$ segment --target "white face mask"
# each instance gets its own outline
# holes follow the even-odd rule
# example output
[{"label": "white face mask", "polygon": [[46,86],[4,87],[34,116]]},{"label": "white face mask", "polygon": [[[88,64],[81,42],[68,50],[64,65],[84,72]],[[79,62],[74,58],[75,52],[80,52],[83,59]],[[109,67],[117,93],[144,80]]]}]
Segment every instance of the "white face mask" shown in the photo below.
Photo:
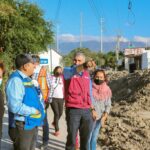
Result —
[{"label": "white face mask", "polygon": [[2,83],[2,78],[0,78],[0,86]]}]

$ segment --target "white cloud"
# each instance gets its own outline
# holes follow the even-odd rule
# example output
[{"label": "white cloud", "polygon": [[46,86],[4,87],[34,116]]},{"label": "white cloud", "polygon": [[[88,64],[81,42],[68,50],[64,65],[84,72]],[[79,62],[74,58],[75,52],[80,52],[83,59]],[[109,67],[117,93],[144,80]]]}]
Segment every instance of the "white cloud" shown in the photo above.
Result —
[{"label": "white cloud", "polygon": [[[80,40],[80,36],[79,35],[75,35],[67,33],[68,34],[63,34],[59,36],[60,43],[61,42],[79,42]],[[82,37],[82,41],[98,41],[99,43],[100,39],[100,36],[85,35]],[[117,40],[117,37],[110,36],[112,37],[103,37],[103,42],[112,42]],[[124,42],[128,42],[128,39],[124,37],[121,37],[121,40],[119,41]]]},{"label": "white cloud", "polygon": [[63,42],[77,42],[78,37],[71,34],[63,34],[59,36],[59,40]]},{"label": "white cloud", "polygon": [[134,36],[134,41],[138,42],[149,43],[150,43],[150,37],[146,37],[138,36]]}]

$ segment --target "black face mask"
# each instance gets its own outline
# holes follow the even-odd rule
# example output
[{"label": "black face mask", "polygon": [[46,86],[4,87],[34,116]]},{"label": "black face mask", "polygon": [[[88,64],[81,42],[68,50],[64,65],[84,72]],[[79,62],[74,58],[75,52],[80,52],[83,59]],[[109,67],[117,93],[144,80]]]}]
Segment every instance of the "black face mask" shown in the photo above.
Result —
[{"label": "black face mask", "polygon": [[61,73],[57,72],[56,71],[55,76],[57,76],[57,77],[61,75]]},{"label": "black face mask", "polygon": [[104,81],[105,80],[95,79],[94,80],[95,84],[98,85],[102,84]]}]

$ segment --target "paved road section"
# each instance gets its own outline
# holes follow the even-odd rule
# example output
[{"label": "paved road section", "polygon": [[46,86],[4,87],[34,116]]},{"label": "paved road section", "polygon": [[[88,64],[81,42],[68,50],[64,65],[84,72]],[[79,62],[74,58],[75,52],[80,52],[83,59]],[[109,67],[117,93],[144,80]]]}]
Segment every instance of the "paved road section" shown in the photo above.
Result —
[{"label": "paved road section", "polygon": [[[60,120],[60,135],[57,137],[53,135],[54,131],[55,131],[52,125],[51,125],[53,118],[53,113],[50,107],[48,109],[48,114],[49,130],[49,137],[50,135],[49,145],[48,149],[51,150],[65,150],[65,146],[67,133],[66,128],[65,114],[63,111],[63,115]],[[8,135],[8,118],[7,107],[6,109],[3,121],[3,132],[2,145],[1,150],[13,150],[12,142],[11,141]],[[38,140],[37,145],[40,145],[42,142],[42,128],[39,128],[38,135]],[[36,148],[36,150],[39,150],[39,148]],[[99,148],[96,149],[99,150]]]}]

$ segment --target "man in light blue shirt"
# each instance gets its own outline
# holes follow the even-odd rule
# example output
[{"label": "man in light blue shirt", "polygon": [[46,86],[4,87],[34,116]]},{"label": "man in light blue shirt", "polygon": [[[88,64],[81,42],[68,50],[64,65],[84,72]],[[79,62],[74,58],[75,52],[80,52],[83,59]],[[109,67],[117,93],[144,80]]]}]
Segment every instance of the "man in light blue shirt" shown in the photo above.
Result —
[{"label": "man in light blue shirt", "polygon": [[15,62],[16,68],[17,70],[11,74],[7,83],[6,88],[6,93],[9,115],[10,113],[9,124],[9,128],[15,128],[14,133],[10,136],[12,136],[11,139],[15,140],[14,147],[14,149],[21,150],[34,150],[35,148],[36,137],[37,127],[41,125],[45,116],[44,115],[44,108],[39,98],[38,93],[35,87],[32,82],[30,76],[33,74],[35,66],[34,66],[31,55],[25,54],[21,54],[16,57]]},{"label": "man in light blue shirt", "polygon": [[[36,114],[36,110],[37,111],[34,107],[30,107],[26,105],[23,103],[22,102],[23,98],[25,94],[25,89],[23,84],[21,80],[19,79],[21,78],[15,77],[16,78],[11,78],[6,86],[6,91],[8,103],[8,107],[11,112],[16,113],[18,114],[14,116],[16,120],[25,121],[24,115],[25,116],[27,116],[32,114]],[[18,70],[18,72],[22,78],[28,78],[28,76],[23,73],[22,72]]]}]

